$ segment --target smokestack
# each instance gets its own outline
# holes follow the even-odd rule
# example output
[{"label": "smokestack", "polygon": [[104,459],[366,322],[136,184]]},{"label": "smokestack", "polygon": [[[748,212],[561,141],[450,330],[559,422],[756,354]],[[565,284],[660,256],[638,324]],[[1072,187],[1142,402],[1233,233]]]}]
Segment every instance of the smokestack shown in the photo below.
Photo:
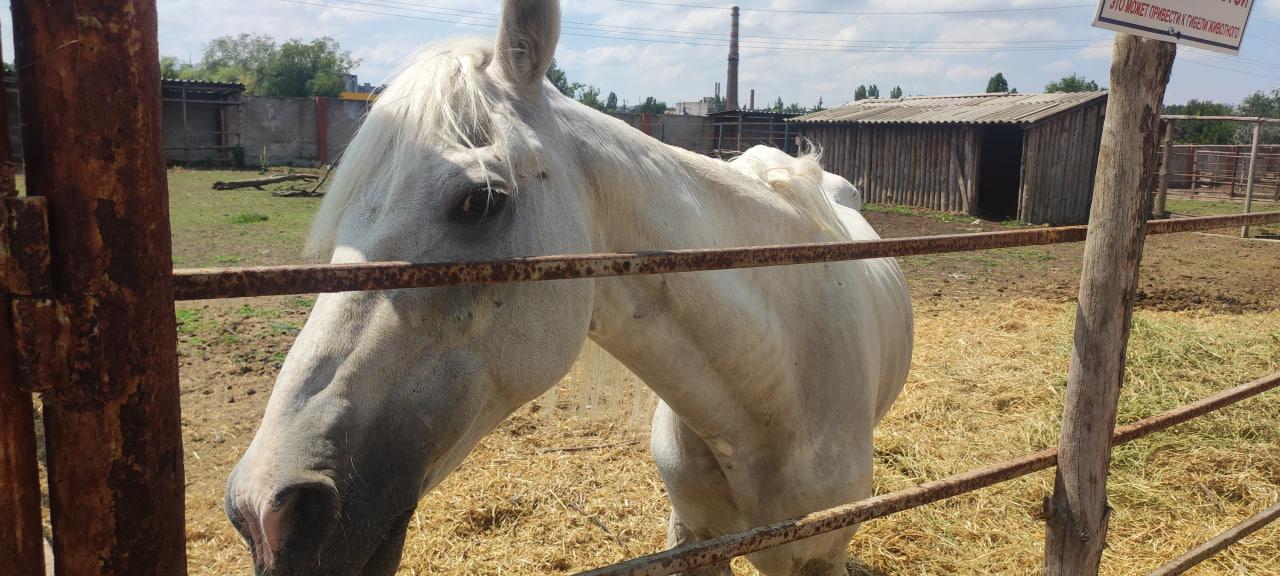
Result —
[{"label": "smokestack", "polygon": [[732,9],[732,25],[730,51],[728,59],[728,77],[726,101],[726,110],[735,111],[739,110],[738,89],[739,63],[740,59],[739,46],[739,23],[740,9],[735,5]]},{"label": "smokestack", "polygon": [[755,102],[755,98],[756,92],[753,88],[750,92],[749,110],[756,110]]}]

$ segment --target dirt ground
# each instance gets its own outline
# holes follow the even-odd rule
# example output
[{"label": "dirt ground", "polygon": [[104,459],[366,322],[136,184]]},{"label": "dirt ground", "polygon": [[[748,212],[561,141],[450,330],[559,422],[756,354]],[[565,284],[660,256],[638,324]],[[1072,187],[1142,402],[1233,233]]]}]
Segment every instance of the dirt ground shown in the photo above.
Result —
[{"label": "dirt ground", "polygon": [[[921,345],[909,389],[954,390],[956,399],[904,398],[877,440],[877,491],[891,490],[1054,443],[1058,415],[1082,244],[903,259],[921,322]],[[412,526],[401,574],[565,574],[662,548],[667,510],[661,484],[647,454],[645,398],[616,396],[586,397],[566,383],[560,392],[565,404],[603,404],[626,417],[602,419],[536,407],[526,408],[483,443],[459,472],[425,500]],[[248,553],[220,512],[225,479],[256,430],[276,373],[314,300],[305,297],[183,304],[178,309],[188,492],[190,565],[193,576],[249,572]],[[1237,344],[1244,368],[1197,382],[1207,390],[1250,379],[1247,370],[1280,369],[1280,317],[1268,315],[1280,308],[1280,243],[1247,242],[1221,235],[1185,234],[1149,239],[1137,307],[1152,314],[1151,323],[1176,332],[1201,327],[1209,334],[1230,334],[1234,322],[1256,323],[1260,339]],[[1040,533],[1033,512],[1041,495],[1052,488],[1052,475],[1040,474],[978,496],[969,495],[910,515],[897,523],[871,523],[854,544],[856,574],[1016,573],[1034,571]],[[1196,471],[1201,486],[1226,502],[1204,502],[1198,487],[1148,498],[1195,506],[1193,517],[1163,522],[1157,514],[1137,532],[1115,528],[1112,547],[1138,559],[1109,552],[1107,573],[1130,574],[1149,569],[1196,538],[1204,539],[1280,493],[1280,459],[1274,430],[1262,435],[1258,462],[1216,475],[1212,470]],[[1005,229],[990,223],[947,222],[920,216],[868,213],[871,222],[886,238]],[[1280,548],[1271,544],[1242,547],[1201,574],[1279,574],[1269,559]],[[979,400],[974,409],[1000,419],[1003,438],[1022,438],[1008,446],[985,446],[982,420],[959,424],[948,410],[963,410]],[[992,356],[969,350],[975,339],[1004,341],[1009,348]],[[954,436],[927,443],[911,435],[955,426]],[[578,369],[577,378],[593,378],[612,368],[602,360]],[[1207,508],[1214,517],[1197,534],[1191,529]],[[1278,540],[1273,529],[1253,537],[1255,542]],[[1251,406],[1277,418],[1274,399],[1268,407]],[[1139,458],[1173,458],[1154,449]],[[1154,473],[1141,465],[1134,476],[1141,480]],[[1131,510],[1123,511],[1116,522],[1133,521]],[[1211,450],[1236,451],[1226,440]],[[1017,349],[1009,366],[999,355]],[[1030,367],[1038,384],[1022,381]],[[1187,482],[1175,477],[1161,491]],[[1187,400],[1198,397],[1184,391],[1175,396]],[[753,574],[740,562],[738,574]]]}]

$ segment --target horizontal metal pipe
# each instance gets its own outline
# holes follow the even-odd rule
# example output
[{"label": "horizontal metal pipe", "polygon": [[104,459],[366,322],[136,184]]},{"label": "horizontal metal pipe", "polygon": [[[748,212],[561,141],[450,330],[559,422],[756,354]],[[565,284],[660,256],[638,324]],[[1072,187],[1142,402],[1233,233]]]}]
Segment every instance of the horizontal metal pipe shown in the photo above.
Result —
[{"label": "horizontal metal pipe", "polygon": [[[510,283],[753,268],[972,251],[1078,242],[1086,238],[1087,226],[1064,227],[852,242],[638,253],[535,257],[483,262],[426,263],[386,262],[349,265],[310,265],[216,269],[175,270],[176,300],[191,300]],[[1252,214],[1151,221],[1148,234],[1166,234],[1280,222],[1280,211]]]},{"label": "horizontal metal pipe", "polygon": [[1269,508],[1236,525],[1207,542],[1193,549],[1182,556],[1172,560],[1151,572],[1149,576],[1174,576],[1182,574],[1220,552],[1280,518],[1280,501]]},{"label": "horizontal metal pipe", "polygon": [[[576,576],[664,576],[724,562],[740,556],[842,529],[980,489],[1053,467],[1057,462],[1058,450],[1054,448],[986,467],[919,485],[915,487],[760,527],[739,532],[581,573]],[[1116,429],[1113,435],[1112,446],[1124,444],[1280,387],[1280,372],[1202,400]]]},{"label": "horizontal metal pipe", "polygon": [[1253,117],[1215,116],[1174,115],[1164,115],[1161,119],[1168,120],[1193,120],[1216,121],[1231,121],[1253,123],[1280,123],[1280,119],[1275,118]]}]

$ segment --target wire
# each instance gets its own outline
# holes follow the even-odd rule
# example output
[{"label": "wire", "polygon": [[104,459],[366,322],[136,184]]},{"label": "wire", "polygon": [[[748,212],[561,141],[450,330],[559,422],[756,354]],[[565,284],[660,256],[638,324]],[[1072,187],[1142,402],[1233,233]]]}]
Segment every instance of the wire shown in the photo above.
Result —
[{"label": "wire", "polygon": [[1280,80],[1280,76],[1275,76],[1249,71],[1239,70],[1215,65],[1190,59],[1185,59],[1180,61],[1200,66],[1247,75],[1255,77],[1262,77],[1271,79]]},{"label": "wire", "polygon": [[[877,16],[882,15],[915,15],[919,16],[938,15],[1013,13],[1037,11],[1049,11],[1096,7],[1096,4],[1077,4],[1071,5],[1036,7],[991,9],[955,10],[910,11],[836,11],[751,8],[739,8],[743,12],[783,13],[798,14],[851,15]],[[730,10],[726,7],[709,5],[668,2],[661,2],[650,0],[613,0],[616,2],[634,4],[701,9]]]},{"label": "wire", "polygon": [[[1089,47],[1094,43],[1065,43],[1057,45],[1016,46],[993,45],[985,47],[969,46],[950,48],[942,47],[936,48],[907,45],[898,46],[890,45],[866,47],[825,47],[779,43],[741,42],[740,46],[745,49],[753,49],[781,51],[850,53],[958,54],[969,53],[1037,52],[1070,51]],[[304,0],[279,0],[284,2],[356,12],[491,29],[496,26],[496,22],[478,23],[423,16],[411,12],[434,14],[429,12],[404,8],[394,8],[379,4],[358,0],[340,0],[348,5]],[[683,38],[677,40],[661,39],[662,35],[602,31],[605,35],[576,32],[561,32],[564,36],[652,43],[728,48],[729,42],[694,41]],[[371,6],[385,10],[376,10],[352,7],[348,4]],[[385,11],[386,9],[407,11],[411,13]],[[481,19],[494,17],[484,16],[474,16]]]}]

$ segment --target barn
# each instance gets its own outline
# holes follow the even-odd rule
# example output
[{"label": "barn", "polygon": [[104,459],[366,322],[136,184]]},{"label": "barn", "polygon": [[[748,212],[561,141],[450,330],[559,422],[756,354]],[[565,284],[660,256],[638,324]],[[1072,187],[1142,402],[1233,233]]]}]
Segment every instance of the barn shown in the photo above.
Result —
[{"label": "barn", "polygon": [[795,118],[796,132],[822,148],[827,169],[857,184],[867,202],[910,206],[997,220],[1019,220],[1030,223],[1075,224],[1087,222],[1107,97],[1103,92],[1035,94],[992,94],[871,99]]}]

